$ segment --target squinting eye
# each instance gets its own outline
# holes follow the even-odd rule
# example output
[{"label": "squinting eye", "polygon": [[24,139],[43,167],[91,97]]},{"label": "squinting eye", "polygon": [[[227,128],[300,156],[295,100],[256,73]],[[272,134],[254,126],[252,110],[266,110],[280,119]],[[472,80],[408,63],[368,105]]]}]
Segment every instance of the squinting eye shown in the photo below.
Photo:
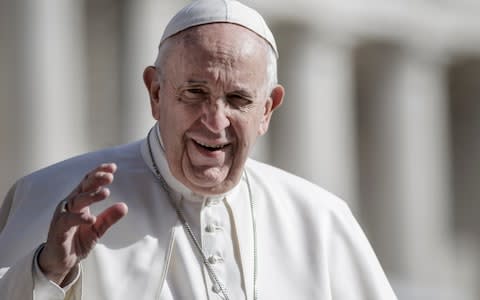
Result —
[{"label": "squinting eye", "polygon": [[199,97],[207,94],[206,93],[204,90],[197,88],[192,88],[185,91],[185,95],[188,97]]},{"label": "squinting eye", "polygon": [[188,89],[187,92],[193,94],[205,94],[205,92],[201,89],[195,88],[191,88],[193,89]]},{"label": "squinting eye", "polygon": [[251,100],[240,95],[232,95],[228,97],[228,102],[233,106],[237,108],[245,108],[251,104],[252,102]]},{"label": "squinting eye", "polygon": [[184,90],[181,94],[181,98],[180,96],[181,101],[188,103],[197,102],[198,102],[204,99],[208,94],[203,90],[199,88],[191,88],[186,90]]}]

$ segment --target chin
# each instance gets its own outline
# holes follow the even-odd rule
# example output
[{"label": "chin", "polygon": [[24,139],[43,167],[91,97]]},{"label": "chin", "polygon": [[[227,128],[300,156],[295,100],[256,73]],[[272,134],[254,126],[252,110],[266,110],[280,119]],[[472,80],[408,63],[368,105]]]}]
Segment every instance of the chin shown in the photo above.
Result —
[{"label": "chin", "polygon": [[228,173],[222,177],[223,174],[217,174],[217,176],[209,176],[205,174],[189,174],[185,174],[185,178],[187,182],[187,186],[193,191],[197,193],[212,195],[225,193],[234,187],[234,182],[228,178]]},{"label": "chin", "polygon": [[222,194],[226,193],[234,188],[238,184],[241,179],[243,172],[243,168],[231,168],[234,166],[231,166],[223,170],[216,170],[220,172],[215,173],[201,172],[202,173],[188,172],[183,172],[184,184],[192,190],[193,192],[204,195],[215,195]]}]

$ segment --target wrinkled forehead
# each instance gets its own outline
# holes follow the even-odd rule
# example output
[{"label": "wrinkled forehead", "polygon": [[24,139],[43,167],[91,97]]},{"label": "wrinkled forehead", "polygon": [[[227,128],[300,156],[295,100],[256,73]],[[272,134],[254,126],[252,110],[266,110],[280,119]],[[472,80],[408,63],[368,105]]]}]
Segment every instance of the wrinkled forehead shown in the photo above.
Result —
[{"label": "wrinkled forehead", "polygon": [[232,51],[232,52],[246,55],[253,54],[260,51],[262,54],[267,49],[268,45],[263,39],[253,32],[246,28],[239,25],[227,23],[213,23],[194,27],[189,29],[184,32],[181,38],[184,47],[200,48],[223,51]]},{"label": "wrinkled forehead", "polygon": [[159,69],[161,70],[162,78],[177,85],[192,81],[201,81],[214,87],[249,90],[255,92],[264,90],[267,77],[267,58],[269,46],[263,39],[244,27],[238,25],[220,24],[209,24],[191,28],[169,39],[162,47],[161,52],[166,52],[160,62]]},{"label": "wrinkled forehead", "polygon": [[266,57],[269,45],[265,40],[250,30],[240,25],[228,23],[212,23],[193,27],[180,32],[166,40],[161,46],[159,50],[159,56],[164,55],[167,51],[171,55],[182,55],[185,59],[190,56],[198,56],[198,54],[209,55],[211,56],[240,59],[248,59],[257,60],[257,62],[266,61]]}]

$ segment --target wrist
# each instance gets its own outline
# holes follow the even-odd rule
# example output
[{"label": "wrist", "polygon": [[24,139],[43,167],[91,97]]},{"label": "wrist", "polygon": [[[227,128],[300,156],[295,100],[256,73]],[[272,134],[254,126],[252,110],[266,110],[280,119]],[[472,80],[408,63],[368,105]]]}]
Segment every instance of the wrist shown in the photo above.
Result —
[{"label": "wrist", "polygon": [[53,260],[49,259],[46,249],[46,245],[39,250],[37,258],[37,263],[40,270],[46,278],[61,287],[68,285],[75,277],[78,271],[78,263],[72,267],[68,267],[62,266],[57,263],[53,263],[52,264]]}]

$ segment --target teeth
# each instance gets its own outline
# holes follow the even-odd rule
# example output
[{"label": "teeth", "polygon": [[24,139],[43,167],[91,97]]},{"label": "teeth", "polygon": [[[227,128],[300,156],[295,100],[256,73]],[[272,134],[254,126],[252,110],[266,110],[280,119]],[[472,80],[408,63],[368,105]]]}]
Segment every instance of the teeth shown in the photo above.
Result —
[{"label": "teeth", "polygon": [[213,145],[202,143],[195,140],[195,142],[202,146],[215,149],[219,149],[224,147],[224,146],[228,144]]}]

